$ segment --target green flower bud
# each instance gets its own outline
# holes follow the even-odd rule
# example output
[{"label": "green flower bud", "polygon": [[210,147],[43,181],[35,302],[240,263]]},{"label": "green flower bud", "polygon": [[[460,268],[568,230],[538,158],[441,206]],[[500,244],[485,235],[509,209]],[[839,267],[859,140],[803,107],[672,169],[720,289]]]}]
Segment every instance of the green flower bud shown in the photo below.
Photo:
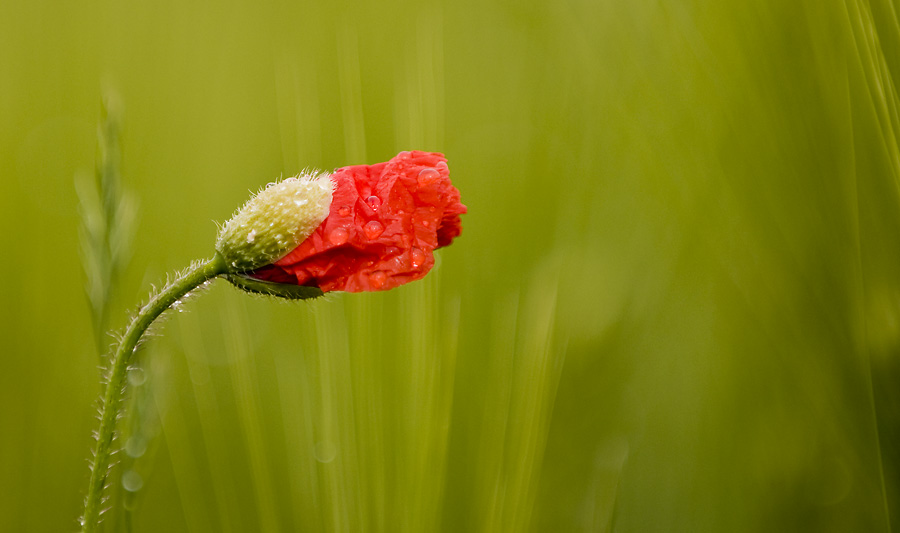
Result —
[{"label": "green flower bud", "polygon": [[328,174],[311,172],[271,184],[254,196],[221,227],[216,244],[216,249],[226,262],[230,274],[254,270],[272,263],[284,257],[311,234],[328,215],[332,197],[332,182]]}]

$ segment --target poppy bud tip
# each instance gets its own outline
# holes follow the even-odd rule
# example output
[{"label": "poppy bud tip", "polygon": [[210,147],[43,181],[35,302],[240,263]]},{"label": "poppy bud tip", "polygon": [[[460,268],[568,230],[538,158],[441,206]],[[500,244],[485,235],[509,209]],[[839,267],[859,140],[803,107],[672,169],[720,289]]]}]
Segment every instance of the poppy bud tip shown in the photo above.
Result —
[{"label": "poppy bud tip", "polygon": [[333,185],[329,174],[312,171],[306,171],[297,176],[270,184],[255,195],[222,226],[216,242],[216,249],[223,257],[230,273],[247,272],[275,262],[285,256],[312,233],[328,215],[332,199]]}]

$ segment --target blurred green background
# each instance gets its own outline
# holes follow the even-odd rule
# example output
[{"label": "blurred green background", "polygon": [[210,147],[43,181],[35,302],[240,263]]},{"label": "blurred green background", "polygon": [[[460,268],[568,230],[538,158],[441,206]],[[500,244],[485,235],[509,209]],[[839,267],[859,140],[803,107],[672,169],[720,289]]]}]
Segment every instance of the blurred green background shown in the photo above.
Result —
[{"label": "blurred green background", "polygon": [[[440,253],[439,265],[427,279],[387,293],[331,296],[311,303],[289,304],[246,296],[220,281],[165,322],[137,358],[106,523],[108,531],[348,531],[885,532],[900,519],[900,125],[895,77],[900,71],[898,3],[888,0],[441,2],[20,2],[0,1],[0,276],[0,531],[74,531],[81,511],[99,382],[98,328],[121,329],[128,313],[165,274],[211,254],[216,226],[263,184],[303,169],[381,162],[406,149],[444,151],[468,209],[461,239]],[[92,258],[81,223],[96,166],[106,160],[121,171],[113,206],[118,275],[89,278],[81,263]],[[105,133],[97,150],[105,94],[122,136]],[[85,295],[92,279],[101,286],[100,312]]]}]

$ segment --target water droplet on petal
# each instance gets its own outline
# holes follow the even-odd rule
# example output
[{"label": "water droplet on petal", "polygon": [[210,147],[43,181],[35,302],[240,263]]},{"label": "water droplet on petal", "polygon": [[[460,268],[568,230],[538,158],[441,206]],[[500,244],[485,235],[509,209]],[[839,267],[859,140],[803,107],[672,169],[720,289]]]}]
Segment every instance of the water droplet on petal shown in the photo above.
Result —
[{"label": "water droplet on petal", "polygon": [[366,198],[366,203],[376,212],[381,205],[383,201],[377,196],[372,195]]},{"label": "water droplet on petal", "polygon": [[444,161],[440,161],[435,164],[435,167],[439,170],[447,170],[448,168],[448,164]]},{"label": "water droplet on petal", "polygon": [[425,259],[425,253],[421,249],[413,247],[410,251],[410,256],[411,264],[413,268],[417,268],[422,265]]},{"label": "water droplet on petal", "polygon": [[341,245],[347,242],[349,235],[348,231],[344,228],[336,228],[330,232],[328,236],[328,240],[335,245]]},{"label": "water droplet on petal", "polygon": [[411,153],[408,151],[403,151],[398,154],[398,158],[401,159],[408,159],[411,157]]},{"label": "water droplet on petal", "polygon": [[248,243],[250,243],[254,242],[256,234],[256,230],[254,229],[252,230],[251,230],[246,239]]},{"label": "water droplet on petal", "polygon": [[350,207],[346,206],[341,206],[338,210],[338,214],[341,216],[348,216],[350,213]]},{"label": "water droplet on petal", "polygon": [[375,239],[383,233],[384,229],[381,223],[373,220],[364,225],[364,232],[366,236],[369,240]]},{"label": "water droplet on petal", "polygon": [[386,273],[382,271],[378,270],[370,273],[369,275],[369,279],[373,287],[377,289],[382,287],[386,281],[387,277]]},{"label": "water droplet on petal", "polygon": [[436,169],[432,168],[425,168],[420,171],[417,177],[417,182],[420,187],[425,187],[431,185],[440,179],[440,173]]}]

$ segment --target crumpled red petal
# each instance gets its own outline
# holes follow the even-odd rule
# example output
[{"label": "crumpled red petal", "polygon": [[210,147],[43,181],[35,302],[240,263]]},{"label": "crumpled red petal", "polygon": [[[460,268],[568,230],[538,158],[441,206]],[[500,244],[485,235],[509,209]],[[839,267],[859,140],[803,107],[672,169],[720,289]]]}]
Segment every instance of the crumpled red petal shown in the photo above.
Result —
[{"label": "crumpled red petal", "polygon": [[468,211],[460,201],[459,191],[451,184],[446,160],[443,154],[419,151],[402,152],[385,163],[344,167],[336,170],[332,176],[335,187],[328,217],[311,235],[289,254],[275,263],[252,272],[252,277],[273,282],[315,286],[325,292],[338,291],[356,292],[386,290],[424,277],[434,265],[433,250],[450,244],[461,232],[460,215]]}]

